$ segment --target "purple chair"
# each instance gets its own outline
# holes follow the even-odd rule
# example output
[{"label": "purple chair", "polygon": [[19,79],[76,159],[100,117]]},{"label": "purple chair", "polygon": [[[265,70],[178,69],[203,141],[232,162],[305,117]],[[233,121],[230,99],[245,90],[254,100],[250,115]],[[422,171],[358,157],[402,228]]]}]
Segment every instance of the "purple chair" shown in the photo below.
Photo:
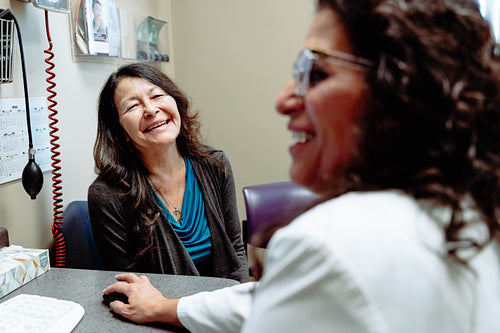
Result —
[{"label": "purple chair", "polygon": [[8,231],[6,228],[2,227],[0,227],[0,248],[4,247],[8,247],[9,245],[9,240]]},{"label": "purple chair", "polygon": [[319,201],[320,197],[316,194],[305,188],[297,185],[292,182],[278,182],[244,187],[243,192],[246,209],[246,220],[242,220],[243,238],[246,248],[248,244],[258,247],[265,248],[269,239],[265,238],[258,241],[252,237],[266,228],[289,222]]}]

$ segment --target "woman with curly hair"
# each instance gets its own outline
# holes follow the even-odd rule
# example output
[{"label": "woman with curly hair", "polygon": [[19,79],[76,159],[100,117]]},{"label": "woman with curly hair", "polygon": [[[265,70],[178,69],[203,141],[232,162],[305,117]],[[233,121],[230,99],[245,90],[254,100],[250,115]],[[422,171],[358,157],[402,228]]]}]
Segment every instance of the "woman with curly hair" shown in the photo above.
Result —
[{"label": "woman with curly hair", "polygon": [[88,201],[92,230],[101,260],[103,269],[111,270],[223,277],[237,280],[241,282],[248,281],[248,269],[236,204],[234,181],[230,164],[224,153],[201,144],[199,137],[199,123],[196,114],[190,114],[188,99],[170,78],[154,67],[138,63],[122,67],[110,76],[101,91],[98,110],[98,131],[94,151],[94,156],[98,177],[89,188]]},{"label": "woman with curly hair", "polygon": [[496,44],[475,0],[319,0],[318,9],[293,70],[293,78],[277,98],[277,111],[289,118],[288,128],[298,140],[289,150],[292,156],[291,179],[323,196],[323,201],[274,233],[268,245],[262,279],[229,288],[175,299],[166,299],[142,276],[127,274],[117,276],[118,281],[103,292],[123,292],[129,297],[129,305],[116,301],[110,305],[113,311],[137,322],[161,321],[183,326],[196,332],[500,332],[500,250],[499,237],[500,201],[500,63],[495,54]]}]

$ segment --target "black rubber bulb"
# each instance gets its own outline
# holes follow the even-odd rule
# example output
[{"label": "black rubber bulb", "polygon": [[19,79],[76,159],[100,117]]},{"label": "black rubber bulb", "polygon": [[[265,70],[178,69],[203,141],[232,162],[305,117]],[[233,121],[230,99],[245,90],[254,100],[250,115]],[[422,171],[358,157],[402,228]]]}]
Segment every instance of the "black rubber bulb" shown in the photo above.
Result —
[{"label": "black rubber bulb", "polygon": [[43,173],[38,165],[35,161],[34,157],[34,153],[32,153],[30,148],[30,156],[28,162],[23,171],[22,176],[22,183],[24,188],[26,192],[30,195],[31,199],[36,199],[36,195],[40,192],[43,184]]}]

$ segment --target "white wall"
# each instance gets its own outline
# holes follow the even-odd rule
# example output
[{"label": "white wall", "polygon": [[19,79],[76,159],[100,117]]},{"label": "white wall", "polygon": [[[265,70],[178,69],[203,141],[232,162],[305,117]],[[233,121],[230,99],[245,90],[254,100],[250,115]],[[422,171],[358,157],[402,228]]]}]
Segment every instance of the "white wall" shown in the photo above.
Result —
[{"label": "white wall", "polygon": [[[117,6],[122,8],[134,3],[135,13],[154,16],[168,22],[172,37],[170,50],[174,61],[161,65],[162,69],[174,78],[191,98],[192,106],[201,113],[203,132],[208,143],[226,151],[232,163],[236,178],[240,217],[245,217],[241,188],[247,185],[288,179],[289,157],[287,151],[290,140],[286,128],[286,119],[274,112],[274,99],[291,74],[291,68],[313,13],[313,0],[250,0],[116,0]],[[94,178],[92,150],[96,132],[96,104],[99,91],[107,76],[123,63],[98,63],[76,62],[72,60],[68,15],[49,12],[49,17],[55,55],[59,128],[64,206],[74,200],[86,200],[87,188]],[[0,226],[8,227],[11,243],[28,247],[45,248],[51,244],[52,208],[51,173],[45,173],[43,188],[36,200],[30,200],[19,180],[0,185]],[[27,64],[30,97],[46,97],[44,51],[47,47],[43,11],[33,7],[31,3],[14,0],[0,0],[0,8],[11,8],[21,26]],[[14,83],[0,85],[0,98],[23,97],[20,61],[16,59]],[[75,9],[79,0],[72,0],[72,5]]]}]

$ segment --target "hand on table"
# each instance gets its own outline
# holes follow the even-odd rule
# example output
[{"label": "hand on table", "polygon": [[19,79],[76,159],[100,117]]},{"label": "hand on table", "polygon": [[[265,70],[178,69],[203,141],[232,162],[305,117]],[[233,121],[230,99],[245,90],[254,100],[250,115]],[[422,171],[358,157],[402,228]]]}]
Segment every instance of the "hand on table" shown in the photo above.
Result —
[{"label": "hand on table", "polygon": [[115,278],[119,281],[109,286],[104,290],[104,294],[110,294],[114,292],[125,294],[128,298],[128,304],[118,301],[114,301],[109,304],[112,311],[128,319],[138,323],[155,322],[162,322],[182,326],[177,316],[177,307],[178,299],[167,299],[152,285],[146,276],[138,276],[132,273],[118,274]]}]

